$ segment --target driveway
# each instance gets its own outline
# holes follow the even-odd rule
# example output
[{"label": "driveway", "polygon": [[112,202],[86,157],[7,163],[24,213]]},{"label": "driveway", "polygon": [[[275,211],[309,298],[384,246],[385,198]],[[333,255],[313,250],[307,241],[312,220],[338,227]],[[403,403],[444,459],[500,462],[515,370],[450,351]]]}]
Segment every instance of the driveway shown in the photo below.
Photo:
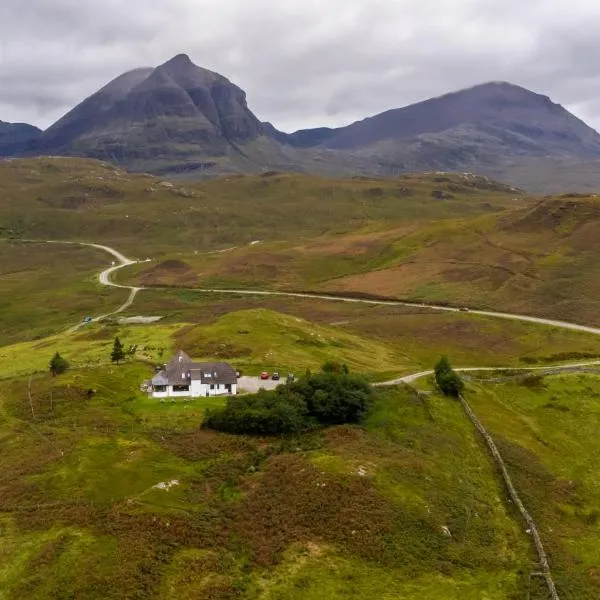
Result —
[{"label": "driveway", "polygon": [[270,380],[262,380],[258,377],[243,376],[238,379],[238,393],[257,393],[261,388],[267,390],[273,390],[284,382],[283,380],[276,381]]}]

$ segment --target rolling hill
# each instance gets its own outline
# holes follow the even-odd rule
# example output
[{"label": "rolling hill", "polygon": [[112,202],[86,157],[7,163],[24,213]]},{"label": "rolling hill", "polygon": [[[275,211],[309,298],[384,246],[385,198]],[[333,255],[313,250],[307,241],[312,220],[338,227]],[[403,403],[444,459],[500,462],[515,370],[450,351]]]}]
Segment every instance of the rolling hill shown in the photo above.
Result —
[{"label": "rolling hill", "polygon": [[499,213],[433,222],[414,222],[408,226],[385,224],[369,231],[361,230],[341,235],[327,235],[308,240],[271,243],[234,249],[226,253],[200,258],[193,255],[177,255],[177,264],[166,261],[152,266],[138,266],[129,271],[137,282],[146,285],[170,285],[194,287],[266,288],[297,291],[315,291],[417,300],[506,311],[599,325],[600,272],[597,259],[600,248],[600,201],[597,197],[575,194],[536,200],[532,205],[518,206]]},{"label": "rolling hill", "polygon": [[37,158],[0,162],[0,234],[21,238],[94,240],[114,243],[123,250],[147,256],[158,251],[213,251],[261,240],[282,240],[300,237],[313,237],[330,232],[348,232],[378,224],[407,223],[417,220],[454,218],[459,215],[475,215],[496,211],[525,202],[523,194],[511,187],[484,178],[451,176],[454,192],[448,191],[438,179],[449,179],[432,174],[386,180],[359,178],[336,179],[267,172],[257,176],[235,176],[200,183],[167,181],[153,176],[128,173],[109,164],[87,159],[57,158]]}]

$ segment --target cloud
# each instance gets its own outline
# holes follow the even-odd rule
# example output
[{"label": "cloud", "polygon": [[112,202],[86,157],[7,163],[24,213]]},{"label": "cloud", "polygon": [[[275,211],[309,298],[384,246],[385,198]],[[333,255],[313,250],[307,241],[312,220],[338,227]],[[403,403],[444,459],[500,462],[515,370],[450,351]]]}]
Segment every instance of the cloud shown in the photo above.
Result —
[{"label": "cloud", "polygon": [[45,127],[118,74],[136,67],[160,64],[179,52],[187,52],[197,64],[221,72],[247,91],[249,104],[258,116],[286,130],[314,126],[345,124],[388,109],[489,80],[507,80],[552,97],[595,126],[600,127],[600,66],[595,59],[600,50],[600,5],[596,1],[516,0],[313,0],[230,0],[219,2],[201,0],[33,0],[2,0],[0,7],[0,119],[31,122]]}]

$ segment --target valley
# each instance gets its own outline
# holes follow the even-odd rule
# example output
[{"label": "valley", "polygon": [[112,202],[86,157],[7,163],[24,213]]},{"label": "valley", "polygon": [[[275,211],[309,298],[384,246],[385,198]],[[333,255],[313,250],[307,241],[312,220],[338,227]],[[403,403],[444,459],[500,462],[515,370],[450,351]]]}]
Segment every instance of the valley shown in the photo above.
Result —
[{"label": "valley", "polygon": [[[108,164],[80,159],[38,158],[0,164],[0,357],[3,366],[0,375],[0,598],[132,598],[309,599],[313,598],[546,599],[530,534],[510,500],[483,441],[456,400],[440,394],[430,373],[439,356],[448,355],[466,383],[465,396],[499,447],[525,504],[537,523],[561,599],[592,598],[599,592],[596,554],[599,507],[591,461],[598,422],[600,339],[595,309],[597,200],[592,194],[538,198],[482,177],[434,173],[379,180],[359,178],[331,180],[278,173],[190,184],[126,173]],[[334,425],[288,436],[230,435],[203,428],[206,412],[224,406],[224,397],[160,403],[140,390],[140,383],[180,348],[199,361],[227,361],[247,375],[317,372],[331,360],[374,384],[374,403],[359,425]],[[70,362],[68,372],[52,377],[47,365],[57,351]],[[130,353],[120,365],[110,359],[115,336]]]}]

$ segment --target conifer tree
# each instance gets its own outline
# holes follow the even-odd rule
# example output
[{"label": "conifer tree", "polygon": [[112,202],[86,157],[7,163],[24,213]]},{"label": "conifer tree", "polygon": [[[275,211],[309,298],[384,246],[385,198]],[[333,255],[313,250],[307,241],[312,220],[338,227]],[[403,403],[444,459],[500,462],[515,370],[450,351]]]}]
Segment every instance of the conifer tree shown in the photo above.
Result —
[{"label": "conifer tree", "polygon": [[124,347],[118,336],[114,340],[113,348],[111,354],[111,361],[117,364],[125,358],[125,354]]}]

